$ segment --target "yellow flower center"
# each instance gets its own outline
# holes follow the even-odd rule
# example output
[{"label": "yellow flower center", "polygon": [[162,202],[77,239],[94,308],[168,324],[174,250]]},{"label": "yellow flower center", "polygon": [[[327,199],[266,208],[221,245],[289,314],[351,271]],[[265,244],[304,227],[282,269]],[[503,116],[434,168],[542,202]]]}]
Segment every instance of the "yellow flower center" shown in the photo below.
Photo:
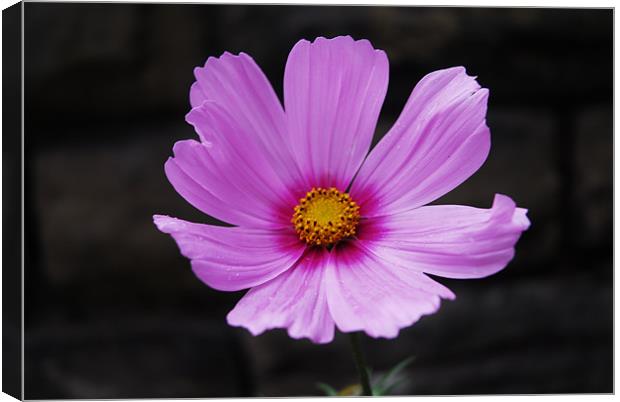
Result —
[{"label": "yellow flower center", "polygon": [[332,245],[342,239],[354,236],[360,219],[359,207],[351,198],[348,193],[344,193],[332,187],[328,189],[322,188],[312,188],[294,209],[294,213],[291,221],[294,225],[299,238],[308,244],[319,246]]}]

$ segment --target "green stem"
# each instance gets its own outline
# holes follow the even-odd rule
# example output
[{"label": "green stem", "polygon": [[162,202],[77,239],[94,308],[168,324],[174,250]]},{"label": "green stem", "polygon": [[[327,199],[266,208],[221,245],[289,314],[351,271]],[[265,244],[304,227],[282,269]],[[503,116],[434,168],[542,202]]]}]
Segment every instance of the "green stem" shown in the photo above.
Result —
[{"label": "green stem", "polygon": [[361,344],[361,338],[359,332],[353,332],[348,334],[351,342],[354,358],[357,366],[361,387],[362,385],[363,396],[372,396],[372,391],[366,363],[362,349]]}]

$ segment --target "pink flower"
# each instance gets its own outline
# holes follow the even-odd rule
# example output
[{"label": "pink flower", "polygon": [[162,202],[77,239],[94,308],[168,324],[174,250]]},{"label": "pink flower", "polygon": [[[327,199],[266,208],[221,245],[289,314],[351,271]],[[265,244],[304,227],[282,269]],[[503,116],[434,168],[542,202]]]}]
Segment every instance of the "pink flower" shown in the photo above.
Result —
[{"label": "pink flower", "polygon": [[284,109],[262,71],[248,55],[224,53],[220,58],[209,57],[204,67],[195,69],[196,81],[190,89],[191,110],[185,118],[198,132],[199,140],[184,140],[174,144],[174,157],[165,162],[165,173],[177,192],[198,209],[236,227],[217,227],[159,215],[153,216],[158,229],[173,236],[197,276],[210,287],[224,291],[250,289],[227,316],[229,325],[246,327],[254,336],[272,328],[286,328],[291,338],[308,338],[317,343],[331,342],[335,327],[344,332],[363,331],[373,337],[396,338],[399,330],[438,310],[441,298],[454,299],[452,291],[428,277],[426,273],[451,278],[481,278],[502,270],[514,255],[514,245],[529,223],[525,209],[518,208],[508,196],[496,194],[490,210],[457,205],[423,206],[455,188],[480,168],[490,151],[490,133],[485,121],[488,93],[461,66],[433,72],[418,82],[396,123],[372,151],[368,152],[388,84],[388,61],[385,52],[374,49],[369,41],[343,37],[299,41],[290,52],[284,73]]}]

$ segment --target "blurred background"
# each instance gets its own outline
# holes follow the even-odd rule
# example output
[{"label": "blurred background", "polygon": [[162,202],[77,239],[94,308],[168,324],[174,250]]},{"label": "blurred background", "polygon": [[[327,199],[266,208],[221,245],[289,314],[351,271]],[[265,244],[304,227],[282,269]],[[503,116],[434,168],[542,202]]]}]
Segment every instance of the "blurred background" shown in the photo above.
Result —
[{"label": "blurred background", "polygon": [[394,122],[415,83],[429,71],[463,64],[491,92],[488,116],[493,145],[487,162],[472,178],[437,202],[490,207],[495,192],[508,194],[529,211],[532,227],[518,243],[516,257],[504,271],[487,279],[471,281],[439,280],[455,291],[457,300],[444,302],[438,314],[424,318],[393,341],[363,339],[369,363],[379,374],[410,355],[416,358],[405,374],[411,381],[395,391],[401,394],[571,393],[612,393],[612,374],[612,140],[612,10],[379,7],[25,3],[26,280],[25,395],[28,399],[67,398],[278,396],[322,395],[315,382],[326,382],[339,389],[357,381],[347,338],[340,333],[333,343],[322,346],[289,338],[281,329],[254,338],[245,330],[226,326],[225,315],[243,294],[213,291],[196,279],[171,238],[155,230],[151,216],[158,212],[197,222],[214,222],[184,201],[167,181],[162,168],[176,140],[195,137],[192,127],[184,122],[193,67],[202,65],[208,56],[243,51],[254,57],[281,97],[283,71],[289,50],[298,39],[346,34],[368,39],[390,59],[390,84],[375,138],[375,144]]}]

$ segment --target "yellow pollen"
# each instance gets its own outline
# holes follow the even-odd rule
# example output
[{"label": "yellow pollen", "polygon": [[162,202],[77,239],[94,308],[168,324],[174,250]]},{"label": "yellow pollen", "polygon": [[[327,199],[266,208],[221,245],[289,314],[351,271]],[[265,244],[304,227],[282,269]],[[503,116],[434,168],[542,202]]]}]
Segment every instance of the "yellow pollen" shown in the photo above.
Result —
[{"label": "yellow pollen", "polygon": [[300,239],[310,245],[323,246],[332,245],[342,239],[354,236],[360,219],[359,207],[351,198],[348,193],[343,193],[333,187],[328,189],[320,188],[312,188],[294,209],[294,213],[291,221],[294,225]]}]

